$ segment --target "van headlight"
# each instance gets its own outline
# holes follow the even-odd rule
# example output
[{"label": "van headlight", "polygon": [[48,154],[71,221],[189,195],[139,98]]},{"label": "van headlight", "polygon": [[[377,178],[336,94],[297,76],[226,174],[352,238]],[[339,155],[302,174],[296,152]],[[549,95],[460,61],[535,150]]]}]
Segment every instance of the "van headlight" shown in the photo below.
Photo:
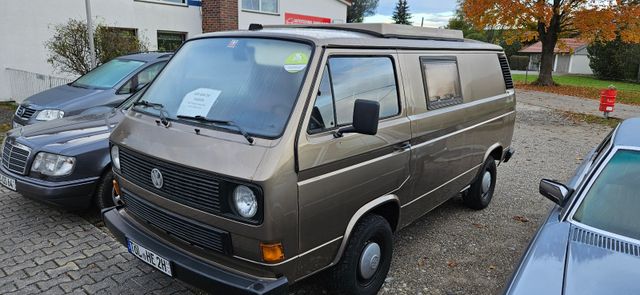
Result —
[{"label": "van headlight", "polygon": [[63,176],[71,174],[75,165],[76,161],[74,157],[70,157],[54,154],[43,152],[39,152],[36,156],[32,165],[31,171],[41,173],[45,175],[54,176]]},{"label": "van headlight", "polygon": [[250,219],[254,217],[258,211],[258,201],[256,196],[252,190],[248,187],[244,185],[238,185],[233,192],[233,203],[236,211],[241,217]]},{"label": "van headlight", "polygon": [[51,120],[63,118],[64,114],[64,111],[60,110],[48,109],[44,109],[46,110],[41,110],[36,117],[36,120],[43,121],[49,121]]},{"label": "van headlight", "polygon": [[112,164],[115,169],[120,170],[120,169],[119,149],[117,145],[113,145],[111,149],[111,158]]}]

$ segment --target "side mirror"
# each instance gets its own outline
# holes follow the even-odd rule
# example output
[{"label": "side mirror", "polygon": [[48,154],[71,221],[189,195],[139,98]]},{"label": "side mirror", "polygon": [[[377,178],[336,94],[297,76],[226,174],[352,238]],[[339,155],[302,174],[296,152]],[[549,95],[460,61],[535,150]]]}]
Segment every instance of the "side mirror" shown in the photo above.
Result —
[{"label": "side mirror", "polygon": [[380,106],[378,102],[376,101],[357,99],[354,104],[353,121],[352,126],[349,126],[341,128],[334,133],[334,138],[342,137],[344,133],[357,133],[369,135],[373,135],[377,134],[379,118]]},{"label": "side mirror", "polygon": [[563,184],[552,180],[546,179],[541,179],[539,186],[539,190],[540,194],[541,194],[547,198],[560,206],[563,206],[566,200],[572,192],[572,189],[568,188]]}]

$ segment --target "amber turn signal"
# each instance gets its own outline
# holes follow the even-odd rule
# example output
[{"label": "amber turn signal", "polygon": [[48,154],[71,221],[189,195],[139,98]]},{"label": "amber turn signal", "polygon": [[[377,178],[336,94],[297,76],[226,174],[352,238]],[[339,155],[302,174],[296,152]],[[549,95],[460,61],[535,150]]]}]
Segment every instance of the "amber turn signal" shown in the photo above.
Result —
[{"label": "amber turn signal", "polygon": [[113,182],[113,188],[116,194],[116,195],[120,196],[121,194],[120,190],[119,185],[116,179],[113,179],[112,184]]},{"label": "amber turn signal", "polygon": [[261,247],[263,259],[265,262],[272,263],[283,261],[285,257],[284,254],[283,247],[281,243],[261,243],[260,245]]}]

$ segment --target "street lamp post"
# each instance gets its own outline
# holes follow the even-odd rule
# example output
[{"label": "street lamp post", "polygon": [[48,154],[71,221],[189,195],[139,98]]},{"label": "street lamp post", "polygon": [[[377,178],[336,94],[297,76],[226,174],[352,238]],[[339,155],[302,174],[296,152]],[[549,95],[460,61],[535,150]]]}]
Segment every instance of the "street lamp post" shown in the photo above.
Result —
[{"label": "street lamp post", "polygon": [[90,53],[91,63],[91,67],[92,69],[96,67],[96,58],[94,40],[93,33],[93,29],[92,18],[90,0],[85,0],[86,11],[87,21],[87,26],[89,42]]}]

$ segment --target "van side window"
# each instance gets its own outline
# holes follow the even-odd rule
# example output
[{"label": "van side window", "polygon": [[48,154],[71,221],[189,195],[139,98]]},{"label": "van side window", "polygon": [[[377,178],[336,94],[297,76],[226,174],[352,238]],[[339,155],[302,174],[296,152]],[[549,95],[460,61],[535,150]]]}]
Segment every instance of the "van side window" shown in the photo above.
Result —
[{"label": "van side window", "polygon": [[340,126],[348,125],[352,123],[354,104],[356,99],[374,100],[380,102],[380,118],[387,118],[400,114],[399,97],[396,82],[395,72],[392,60],[388,57],[331,57],[322,79],[319,92],[312,112],[309,127],[309,133],[315,133],[325,131]]},{"label": "van side window", "polygon": [[331,85],[331,79],[329,70],[329,66],[325,66],[324,72],[317,96],[315,104],[313,108],[309,125],[309,133],[315,133],[335,127],[335,111],[333,99],[333,93]]},{"label": "van side window", "polygon": [[457,61],[455,57],[422,57],[421,60],[423,75],[427,97],[427,109],[432,110],[454,105],[461,104],[463,101],[461,90]]}]

